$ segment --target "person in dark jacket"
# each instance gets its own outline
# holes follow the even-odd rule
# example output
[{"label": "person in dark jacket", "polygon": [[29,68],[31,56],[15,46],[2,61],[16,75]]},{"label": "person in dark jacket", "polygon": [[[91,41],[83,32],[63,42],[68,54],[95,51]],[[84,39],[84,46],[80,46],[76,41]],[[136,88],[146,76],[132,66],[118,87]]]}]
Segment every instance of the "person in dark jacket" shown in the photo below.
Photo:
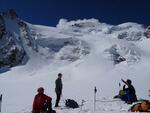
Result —
[{"label": "person in dark jacket", "polygon": [[44,89],[45,88],[41,87],[39,88],[38,88],[37,92],[39,93],[36,95],[35,96],[33,103],[32,113],[45,113],[43,112],[48,113],[53,113],[51,112],[55,110],[52,110],[52,105],[51,104],[52,98],[44,94]]},{"label": "person in dark jacket", "polygon": [[55,88],[56,96],[56,100],[55,107],[59,107],[59,103],[62,92],[62,86],[63,88],[61,77],[62,79],[62,74],[60,73],[59,72],[58,77],[55,82]]},{"label": "person in dark jacket", "polygon": [[126,100],[125,98],[126,103],[132,104],[132,103],[137,101],[137,98],[135,89],[133,85],[132,86],[132,81],[128,79],[125,81],[122,79],[122,80],[125,84],[126,86],[127,84],[127,88],[126,89],[124,85],[123,89],[126,93]]}]

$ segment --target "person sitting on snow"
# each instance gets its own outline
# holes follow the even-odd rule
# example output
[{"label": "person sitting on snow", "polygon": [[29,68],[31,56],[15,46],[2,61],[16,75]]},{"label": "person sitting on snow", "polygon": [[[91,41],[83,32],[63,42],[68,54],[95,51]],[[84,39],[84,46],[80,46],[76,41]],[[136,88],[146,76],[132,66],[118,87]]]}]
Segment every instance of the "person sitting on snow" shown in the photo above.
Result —
[{"label": "person sitting on snow", "polygon": [[[125,81],[122,79],[121,79],[125,84],[123,88],[123,91],[125,91],[125,95],[122,96],[124,97],[120,98],[126,102],[126,103],[131,104],[132,104],[132,103],[137,101],[136,93],[135,89],[132,84],[132,81],[128,79]],[[127,84],[127,89],[126,87]]]},{"label": "person sitting on snow", "polygon": [[41,87],[37,89],[38,94],[36,95],[35,96],[33,103],[32,113],[55,113],[54,109],[53,111],[52,108],[52,103],[51,105],[52,98],[44,94],[44,89],[45,88]]}]

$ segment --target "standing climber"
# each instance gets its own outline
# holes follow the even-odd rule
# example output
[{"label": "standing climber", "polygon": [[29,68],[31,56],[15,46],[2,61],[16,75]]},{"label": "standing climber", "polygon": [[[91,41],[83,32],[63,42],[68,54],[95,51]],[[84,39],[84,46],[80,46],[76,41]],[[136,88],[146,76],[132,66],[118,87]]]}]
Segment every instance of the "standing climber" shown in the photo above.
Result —
[{"label": "standing climber", "polygon": [[59,72],[58,77],[55,82],[55,88],[56,96],[56,100],[55,107],[59,107],[59,103],[62,92],[62,86],[63,88],[61,77],[62,79],[62,74],[60,73]]}]

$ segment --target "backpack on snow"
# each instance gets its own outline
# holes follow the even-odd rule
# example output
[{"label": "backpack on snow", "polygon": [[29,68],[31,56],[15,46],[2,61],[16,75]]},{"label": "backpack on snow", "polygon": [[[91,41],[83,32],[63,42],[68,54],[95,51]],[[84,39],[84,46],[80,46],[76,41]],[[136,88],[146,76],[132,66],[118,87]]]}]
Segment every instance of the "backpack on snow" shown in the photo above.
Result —
[{"label": "backpack on snow", "polygon": [[150,108],[150,102],[147,100],[143,100],[145,101],[135,104],[132,106],[131,107],[129,111],[134,112],[149,112]]},{"label": "backpack on snow", "polygon": [[65,103],[65,106],[71,108],[75,109],[73,108],[79,108],[79,106],[77,102],[72,99],[67,99]]}]

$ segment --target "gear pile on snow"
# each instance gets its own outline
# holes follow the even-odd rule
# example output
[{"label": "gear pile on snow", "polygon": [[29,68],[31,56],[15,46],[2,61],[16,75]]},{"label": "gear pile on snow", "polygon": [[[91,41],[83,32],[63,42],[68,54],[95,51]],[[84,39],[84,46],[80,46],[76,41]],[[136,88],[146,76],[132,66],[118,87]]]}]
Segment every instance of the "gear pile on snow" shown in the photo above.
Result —
[{"label": "gear pile on snow", "polygon": [[131,111],[134,112],[148,112],[150,109],[150,102],[147,100],[144,101],[140,103],[135,104],[131,107]]},{"label": "gear pile on snow", "polygon": [[71,99],[67,99],[65,104],[66,106],[66,107],[75,109],[73,108],[79,108],[79,106],[77,102],[75,100]]}]

